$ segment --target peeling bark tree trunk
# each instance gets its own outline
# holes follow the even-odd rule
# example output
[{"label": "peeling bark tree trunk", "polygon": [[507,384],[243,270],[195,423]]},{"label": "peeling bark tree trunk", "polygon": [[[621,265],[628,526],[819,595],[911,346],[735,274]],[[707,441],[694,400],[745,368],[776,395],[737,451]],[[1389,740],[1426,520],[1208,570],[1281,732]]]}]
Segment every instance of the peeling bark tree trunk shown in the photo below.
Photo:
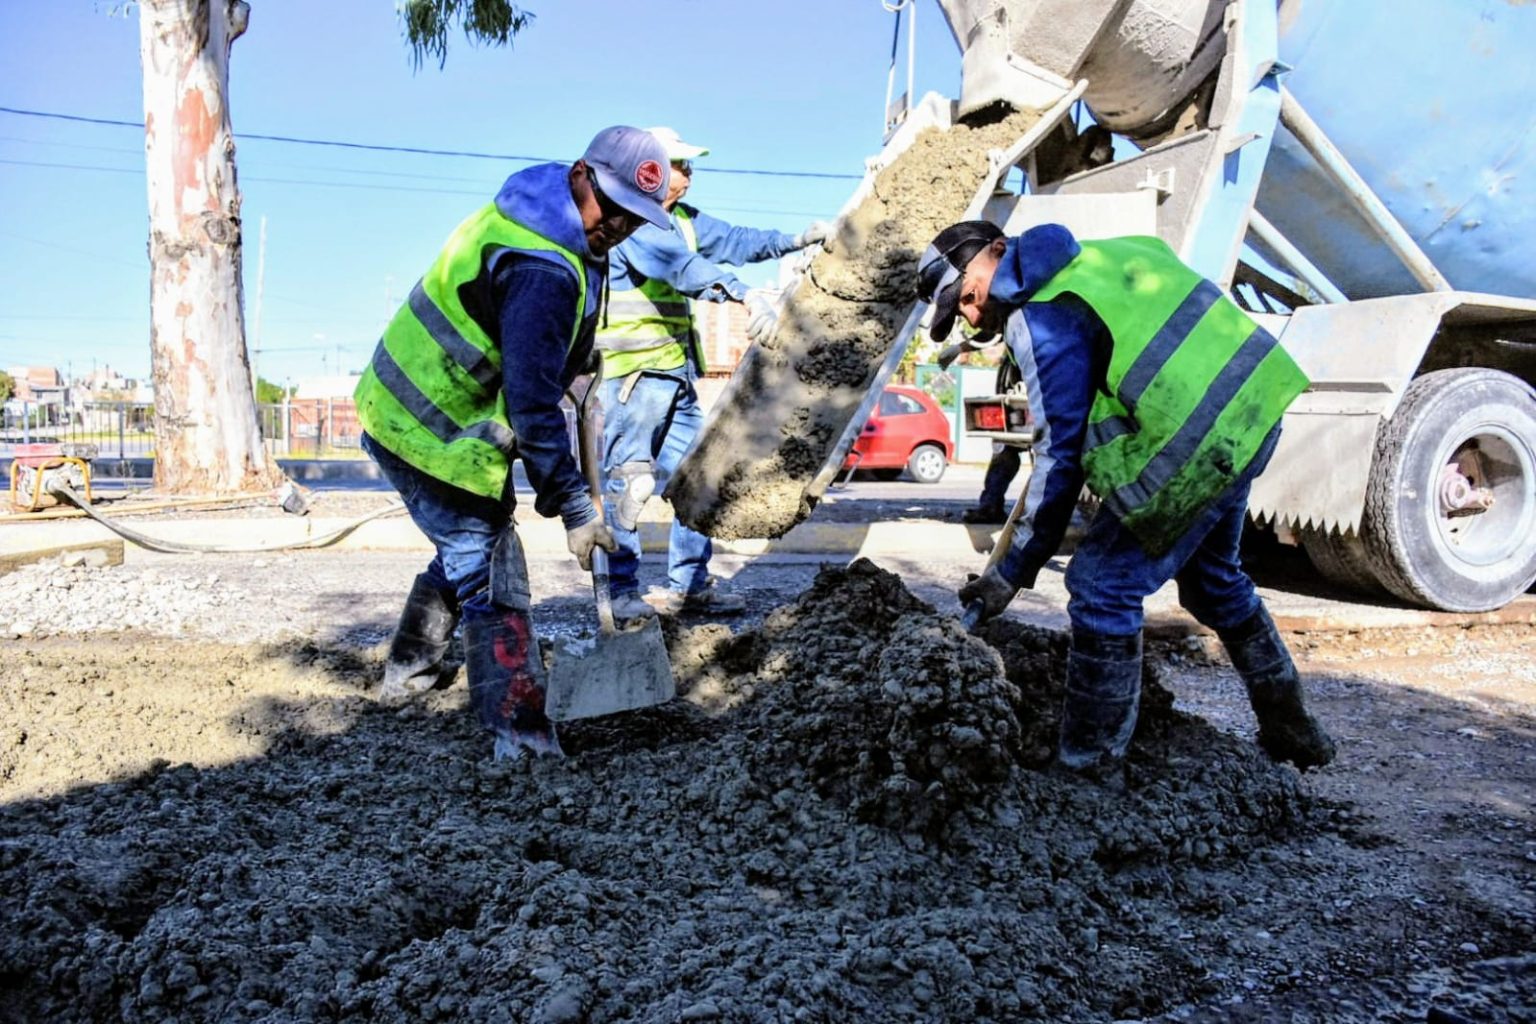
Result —
[{"label": "peeling bark tree trunk", "polygon": [[141,40],[150,231],[152,376],[156,416],[156,489],[179,494],[251,492],[275,487],[284,477],[262,445],[244,336],[241,272],[240,197],[236,181],[233,136],[226,103],[230,47],[248,23],[248,5],[240,0],[140,0]]}]

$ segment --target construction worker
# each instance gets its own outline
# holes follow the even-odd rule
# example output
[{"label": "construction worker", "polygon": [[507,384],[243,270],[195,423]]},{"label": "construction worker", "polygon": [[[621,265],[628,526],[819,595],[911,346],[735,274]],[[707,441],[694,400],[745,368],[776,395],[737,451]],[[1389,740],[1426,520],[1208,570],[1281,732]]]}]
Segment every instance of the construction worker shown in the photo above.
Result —
[{"label": "construction worker", "polygon": [[574,458],[560,399],[576,376],[595,369],[593,342],[610,250],[643,223],[667,226],[668,155],[652,135],[636,128],[618,125],[597,133],[579,161],[535,165],[512,175],[494,198],[461,223],[388,326],[355,393],[364,446],[399,492],[413,520],[436,546],[436,556],[414,582],[390,647],[380,696],[395,700],[434,686],[457,620],[464,619],[466,670],[480,723],[494,734],[496,758],[560,753],[558,738],[544,711],[544,669],[532,637],[527,567],[511,516],[515,505],[511,460],[521,457],[541,515],[561,517],[569,549],[586,569],[595,547],[614,550],[614,539],[598,514]]},{"label": "construction worker", "polygon": [[1187,267],[1158,238],[1136,237],[1079,242],[1061,225],[1047,224],[1008,239],[991,223],[967,220],[941,231],[920,261],[918,293],[934,307],[932,335],[942,340],[958,315],[982,332],[1003,333],[1023,376],[1036,422],[1035,465],[1011,547],[1000,561],[959,589],[962,603],[979,603],[984,618],[998,615],[1056,552],[1084,483],[1103,500],[1066,573],[1072,631],[1058,759],[1070,769],[1115,765],[1124,754],[1135,726],[1140,692],[1143,600],[1172,578],[1183,606],[1218,635],[1246,685],[1259,725],[1259,743],[1272,759],[1307,768],[1330,762],[1334,743],[1305,707],[1300,679],[1284,643],[1238,558],[1250,484],[1270,459],[1286,408],[1308,382],[1284,349],[1211,283]]},{"label": "construction worker", "polygon": [[721,589],[708,570],[713,547],[709,538],[675,521],[670,530],[668,584],[641,598],[638,574],[641,549],[637,521],[645,501],[663,487],[693,443],[703,419],[694,382],[707,369],[692,311],[692,300],[745,303],[750,316],[748,335],[754,343],[770,340],[777,326],[777,308],[767,291],[753,289],[717,264],[741,265],[776,258],[826,239],[827,225],[817,222],[798,235],[734,226],[681,202],[691,183],[694,160],[708,154],[707,148],[684,142],[673,128],[648,129],[668,153],[672,178],[665,201],[669,224],[644,226],[615,250],[610,267],[610,297],[596,343],[602,354],[606,507],[619,549],[609,561],[613,614],[626,622],[685,609],[730,614],[742,611],[744,599]]}]

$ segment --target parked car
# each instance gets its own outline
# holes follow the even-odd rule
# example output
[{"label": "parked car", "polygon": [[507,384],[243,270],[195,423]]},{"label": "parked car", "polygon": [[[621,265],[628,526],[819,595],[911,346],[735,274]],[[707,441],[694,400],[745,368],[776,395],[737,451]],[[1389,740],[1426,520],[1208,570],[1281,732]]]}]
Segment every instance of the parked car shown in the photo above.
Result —
[{"label": "parked car", "polygon": [[885,389],[844,463],[844,470],[868,470],[879,479],[896,479],[905,470],[917,482],[933,484],[941,479],[953,454],[950,422],[931,396],[915,387],[889,384]]}]

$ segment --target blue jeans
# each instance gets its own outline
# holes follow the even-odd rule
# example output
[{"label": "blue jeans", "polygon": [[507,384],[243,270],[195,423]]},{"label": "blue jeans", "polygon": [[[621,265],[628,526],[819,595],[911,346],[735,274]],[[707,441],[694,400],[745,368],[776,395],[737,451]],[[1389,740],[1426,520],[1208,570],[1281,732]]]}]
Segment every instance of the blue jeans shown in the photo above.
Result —
[{"label": "blue jeans", "polygon": [[1241,567],[1239,548],[1252,481],[1268,464],[1280,432],[1278,425],[1264,441],[1252,462],[1222,496],[1199,514],[1169,552],[1154,558],[1106,507],[1100,510],[1072,556],[1066,574],[1069,618],[1074,629],[1112,636],[1135,634],[1143,627],[1143,601],[1170,579],[1176,580],[1180,604],[1204,626],[1218,631],[1235,626],[1250,618],[1262,605],[1253,583]]},{"label": "blue jeans", "polygon": [[978,501],[978,508],[1003,508],[1005,504],[1006,490],[1021,468],[1022,450],[1010,445],[994,444],[994,450],[986,469],[983,486]]},{"label": "blue jeans", "polygon": [[490,580],[492,554],[499,539],[512,526],[510,507],[447,485],[417,470],[364,434],[360,444],[375,461],[386,478],[398,492],[411,518],[433,544],[437,552],[424,573],[434,586],[457,593],[465,619],[491,615]]},{"label": "blue jeans", "polygon": [[[614,513],[626,482],[614,472],[625,463],[654,461],[656,492],[660,494],[694,441],[703,423],[691,364],[671,371],[641,371],[624,401],[620,401],[629,377],[603,381],[600,396],[604,413],[605,516],[619,547],[609,558],[610,590],[614,596],[639,590],[638,572],[641,549],[639,530],[619,530]],[[668,586],[685,594],[706,587],[713,542],[707,537],[674,520],[669,541]]]}]

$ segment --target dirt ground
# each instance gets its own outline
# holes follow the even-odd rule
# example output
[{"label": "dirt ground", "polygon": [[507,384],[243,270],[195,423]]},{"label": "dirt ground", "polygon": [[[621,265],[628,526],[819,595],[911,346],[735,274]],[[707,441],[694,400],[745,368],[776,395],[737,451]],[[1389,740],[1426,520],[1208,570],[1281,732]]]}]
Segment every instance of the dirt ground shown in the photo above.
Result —
[{"label": "dirt ground", "polygon": [[[209,615],[262,614],[296,568],[310,566],[315,603],[353,609],[329,630],[294,612],[291,633],[264,639],[187,617],[178,637],[142,630],[0,641],[0,1020],[172,1021],[676,1021],[681,1020],[1424,1021],[1432,1008],[1476,1021],[1536,1021],[1536,833],[1532,816],[1536,691],[1527,630],[1487,629],[1293,637],[1317,709],[1341,745],[1338,763],[1304,777],[1259,755],[1236,680],[1195,643],[1152,652],[1143,717],[1124,778],[1104,784],[1062,775],[1047,765],[1065,647],[1059,635],[1005,620],[978,642],[875,566],[786,568],[750,595],[754,614],[735,628],[686,622],[668,636],[684,699],[670,708],[568,727],[565,763],[495,764],[470,721],[463,681],[403,710],[371,700],[391,595],[370,602],[350,592],[370,571],[309,554],[246,575],[219,569],[231,597]],[[85,571],[156,601],[155,589],[213,576],[210,559]],[[545,621],[570,619],[579,602],[564,592],[535,609]]]}]

